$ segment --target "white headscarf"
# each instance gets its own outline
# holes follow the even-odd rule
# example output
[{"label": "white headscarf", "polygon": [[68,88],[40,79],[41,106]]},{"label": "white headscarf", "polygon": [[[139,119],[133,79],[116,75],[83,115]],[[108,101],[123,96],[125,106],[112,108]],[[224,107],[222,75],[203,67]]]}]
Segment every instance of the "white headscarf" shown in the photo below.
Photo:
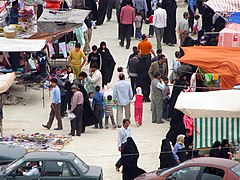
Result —
[{"label": "white headscarf", "polygon": [[142,91],[141,87],[137,87],[136,89],[136,93],[139,95],[143,95],[142,92]]}]

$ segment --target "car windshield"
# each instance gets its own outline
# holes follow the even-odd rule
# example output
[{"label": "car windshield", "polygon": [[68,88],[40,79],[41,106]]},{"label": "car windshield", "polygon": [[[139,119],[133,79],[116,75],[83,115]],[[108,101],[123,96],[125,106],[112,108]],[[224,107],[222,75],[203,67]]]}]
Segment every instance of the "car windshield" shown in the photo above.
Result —
[{"label": "car windshield", "polygon": [[168,169],[160,169],[157,173],[158,176],[161,176],[167,174],[167,173],[172,171],[186,164],[186,162],[182,162],[184,163],[178,164],[178,165]]},{"label": "car windshield", "polygon": [[4,173],[2,174],[8,173],[15,169],[17,168],[15,167],[17,167],[24,162],[24,159],[22,158],[20,159],[15,161],[9,164],[6,168]]},{"label": "car windshield", "polygon": [[87,172],[89,168],[87,164],[82,161],[82,160],[77,157],[75,157],[74,162],[83,172],[84,173],[86,173]]},{"label": "car windshield", "polygon": [[240,176],[240,163],[239,162],[238,164],[230,169],[233,171],[239,178]]}]

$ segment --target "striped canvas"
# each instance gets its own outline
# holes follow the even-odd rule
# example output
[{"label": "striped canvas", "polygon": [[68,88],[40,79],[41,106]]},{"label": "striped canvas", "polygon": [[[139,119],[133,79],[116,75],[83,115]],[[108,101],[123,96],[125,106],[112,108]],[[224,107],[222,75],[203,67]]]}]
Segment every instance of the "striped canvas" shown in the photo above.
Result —
[{"label": "striped canvas", "polygon": [[194,147],[196,150],[198,148],[211,147],[213,143],[217,140],[222,141],[222,139],[228,139],[230,143],[234,145],[240,143],[240,118],[219,117],[211,117],[207,118],[195,118],[194,120],[194,124],[200,134],[198,134],[195,130],[194,133],[193,141]]},{"label": "striped canvas", "polygon": [[204,4],[206,4],[212,9],[216,12],[240,12],[240,1],[238,0],[209,0]]}]

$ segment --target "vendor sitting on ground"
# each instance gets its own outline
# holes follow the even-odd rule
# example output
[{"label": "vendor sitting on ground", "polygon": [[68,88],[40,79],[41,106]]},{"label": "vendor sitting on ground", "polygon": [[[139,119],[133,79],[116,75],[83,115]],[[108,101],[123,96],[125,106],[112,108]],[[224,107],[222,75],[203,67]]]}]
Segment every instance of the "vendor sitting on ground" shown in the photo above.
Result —
[{"label": "vendor sitting on ground", "polygon": [[40,174],[40,172],[38,168],[38,162],[31,162],[29,163],[29,167],[30,167],[32,168],[28,171],[23,170],[25,169],[20,168],[19,167],[18,172],[22,173],[24,177],[25,176],[39,176]]},{"label": "vendor sitting on ground", "polygon": [[10,10],[10,15],[8,23],[11,24],[18,24],[18,20],[19,16],[18,14],[19,8],[18,1],[13,1],[12,4],[12,8]]}]

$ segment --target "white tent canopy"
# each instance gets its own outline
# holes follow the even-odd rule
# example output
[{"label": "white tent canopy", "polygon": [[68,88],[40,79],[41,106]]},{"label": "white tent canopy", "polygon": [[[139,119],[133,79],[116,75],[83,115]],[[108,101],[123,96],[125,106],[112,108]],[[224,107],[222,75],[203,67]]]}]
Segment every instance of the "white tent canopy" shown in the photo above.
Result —
[{"label": "white tent canopy", "polygon": [[45,46],[46,40],[42,39],[44,40],[22,39],[15,39],[0,37],[0,51],[3,52],[23,52],[21,51],[28,52],[34,52],[39,51]]},{"label": "white tent canopy", "polygon": [[175,105],[175,108],[181,111],[189,116],[193,118],[216,117],[236,117],[234,118],[240,117],[240,90],[218,90],[220,91],[198,92],[182,92],[178,97],[177,101]]},{"label": "white tent canopy", "polygon": [[206,4],[216,12],[240,12],[240,1],[238,0],[208,0],[208,1],[204,3]]}]

